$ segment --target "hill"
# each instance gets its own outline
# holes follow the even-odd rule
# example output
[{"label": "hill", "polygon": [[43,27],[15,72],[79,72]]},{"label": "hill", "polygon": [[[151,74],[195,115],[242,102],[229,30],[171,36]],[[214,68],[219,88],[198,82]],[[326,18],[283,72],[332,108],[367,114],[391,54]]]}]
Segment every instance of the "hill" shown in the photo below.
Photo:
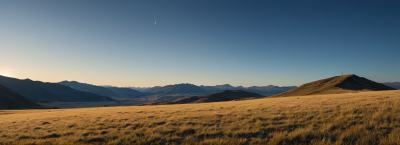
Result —
[{"label": "hill", "polygon": [[244,99],[257,98],[264,97],[264,96],[254,93],[247,92],[239,90],[233,91],[229,90],[225,90],[225,91],[220,92],[207,95],[199,96],[186,97],[180,98],[170,101],[158,103],[153,103],[153,105],[168,104],[177,104],[196,103],[215,102],[225,101],[236,100],[236,99],[240,100]]},{"label": "hill", "polygon": [[44,107],[38,104],[19,94],[9,89],[2,85],[0,85],[0,109],[19,109],[32,108],[44,108]]},{"label": "hill", "polygon": [[46,83],[38,81],[34,81],[27,79],[23,80],[1,76],[0,77],[0,84],[14,91],[35,102],[41,103],[52,102],[89,102],[110,101],[114,101],[114,99],[100,95],[92,93],[77,90],[60,84],[54,83]]},{"label": "hill", "polygon": [[390,87],[397,89],[400,89],[400,82],[388,82],[386,83],[381,83],[383,84]]},{"label": "hill", "polygon": [[386,86],[382,84],[374,82],[365,78],[361,77],[352,74],[350,75],[337,76],[308,83],[294,89],[290,91],[282,93],[273,96],[271,97],[276,97],[299,96],[310,95],[331,94],[338,94],[355,92],[374,91],[391,90],[395,90],[394,88]]},{"label": "hill", "polygon": [[154,87],[148,90],[147,92],[155,94],[176,94],[193,93],[206,93],[206,90],[198,86],[191,84],[177,84],[175,85],[169,85],[162,87]]}]

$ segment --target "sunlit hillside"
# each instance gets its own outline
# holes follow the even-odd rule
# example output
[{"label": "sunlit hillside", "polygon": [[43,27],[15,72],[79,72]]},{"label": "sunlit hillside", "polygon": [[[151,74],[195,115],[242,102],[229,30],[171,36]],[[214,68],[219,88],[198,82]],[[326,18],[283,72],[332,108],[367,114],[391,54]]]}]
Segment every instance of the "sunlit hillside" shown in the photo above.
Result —
[{"label": "sunlit hillside", "polygon": [[145,106],[110,107],[75,109],[21,110],[0,110],[0,144],[130,144],[304,144],[400,144],[400,91],[393,91],[381,91],[326,95],[301,96],[277,98],[268,98],[251,100],[193,104]]}]

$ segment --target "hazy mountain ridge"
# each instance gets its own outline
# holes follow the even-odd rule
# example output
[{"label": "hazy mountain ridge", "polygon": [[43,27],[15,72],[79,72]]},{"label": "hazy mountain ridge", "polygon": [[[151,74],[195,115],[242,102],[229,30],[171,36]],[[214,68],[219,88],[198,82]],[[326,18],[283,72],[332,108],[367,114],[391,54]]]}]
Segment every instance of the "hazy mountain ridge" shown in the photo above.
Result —
[{"label": "hazy mountain ridge", "polygon": [[36,103],[21,95],[2,85],[0,85],[0,108],[7,109],[16,109],[35,108],[44,108],[44,107]]},{"label": "hazy mountain ridge", "polygon": [[59,84],[65,85],[75,89],[87,92],[89,92],[105,96],[119,98],[129,98],[141,96],[144,94],[140,92],[139,91],[128,88],[122,88],[110,86],[98,86],[90,84],[83,83],[75,81],[61,81],[63,82],[59,82]]},{"label": "hazy mountain ridge", "polygon": [[159,94],[174,94],[191,93],[206,93],[208,92],[204,89],[198,86],[191,84],[185,83],[187,84],[181,84],[169,85],[161,87],[157,86],[152,88],[147,91],[148,93]]},{"label": "hazy mountain ridge", "polygon": [[[128,88],[132,88],[130,89],[136,90],[141,92],[145,92],[150,89],[154,87],[126,87]],[[103,86],[106,87],[114,87],[112,86]]]},{"label": "hazy mountain ridge", "polygon": [[14,91],[31,100],[35,102],[87,102],[110,101],[114,101],[114,99],[104,96],[92,93],[77,90],[70,87],[66,86],[56,83],[48,83],[37,81],[33,81],[29,79],[21,80],[19,79],[0,76],[0,84]]},{"label": "hazy mountain ridge", "polygon": [[90,84],[83,83],[75,81],[61,81],[63,82],[58,82],[58,84],[61,84],[72,88],[75,89],[87,92],[89,92],[105,96],[111,96],[116,94],[116,93],[108,89],[103,87]]},{"label": "hazy mountain ridge", "polygon": [[[271,85],[267,86],[253,86],[249,87],[237,86],[232,86],[228,84],[212,86],[208,86],[200,85],[202,86],[197,86],[193,84],[186,83],[182,83],[182,84],[169,85],[165,86],[158,86],[146,88],[144,90],[149,93],[156,94],[177,94],[184,93],[206,93],[206,94],[224,91],[225,90],[239,90],[261,94],[276,94],[288,91],[293,89],[297,87],[298,86],[283,86],[283,87]],[[132,88],[136,88],[134,87],[129,87]]]},{"label": "hazy mountain ridge", "polygon": [[397,89],[400,89],[400,82],[387,82],[385,83],[381,83],[383,84],[390,87]]},{"label": "hazy mountain ridge", "polygon": [[130,89],[132,88],[128,88],[112,87],[104,87],[112,91],[116,94],[111,97],[126,98],[128,98],[141,96],[146,95],[146,94],[136,90]]},{"label": "hazy mountain ridge", "polygon": [[293,89],[297,87],[298,86],[285,86],[281,87],[272,85],[266,86],[257,86],[245,87],[239,86],[235,87],[228,84],[223,84],[225,85],[207,86],[199,86],[205,89],[209,92],[213,93],[214,92],[218,92],[226,90],[239,90],[261,94],[276,94],[288,91]]}]

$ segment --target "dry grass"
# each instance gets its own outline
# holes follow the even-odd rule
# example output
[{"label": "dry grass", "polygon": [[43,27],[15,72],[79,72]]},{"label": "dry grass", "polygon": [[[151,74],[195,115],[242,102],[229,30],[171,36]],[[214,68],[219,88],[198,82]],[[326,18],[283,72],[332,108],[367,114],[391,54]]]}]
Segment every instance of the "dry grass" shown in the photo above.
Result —
[{"label": "dry grass", "polygon": [[147,106],[110,107],[75,109],[25,110],[6,110],[0,111],[0,144],[396,144],[400,143],[400,91],[383,91],[379,92],[368,92],[344,94],[307,96],[278,98],[269,98],[252,100],[194,104]]}]

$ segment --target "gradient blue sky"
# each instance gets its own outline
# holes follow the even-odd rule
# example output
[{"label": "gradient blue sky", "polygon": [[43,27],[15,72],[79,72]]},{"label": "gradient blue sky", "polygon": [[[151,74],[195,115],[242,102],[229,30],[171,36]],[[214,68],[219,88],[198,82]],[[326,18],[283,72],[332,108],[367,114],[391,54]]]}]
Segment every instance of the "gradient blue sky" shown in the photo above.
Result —
[{"label": "gradient blue sky", "polygon": [[0,74],[23,79],[28,78],[48,82],[71,80],[99,85],[129,86],[142,87],[160,86],[179,83],[190,83],[198,85],[210,85],[225,84],[251,86],[277,85],[282,86],[297,85],[341,74],[355,74],[379,82],[387,82],[400,81],[399,55],[400,51],[400,1],[336,0],[253,0],[249,1],[219,0],[135,0],[102,1],[98,0],[1,0],[0,5]]}]

